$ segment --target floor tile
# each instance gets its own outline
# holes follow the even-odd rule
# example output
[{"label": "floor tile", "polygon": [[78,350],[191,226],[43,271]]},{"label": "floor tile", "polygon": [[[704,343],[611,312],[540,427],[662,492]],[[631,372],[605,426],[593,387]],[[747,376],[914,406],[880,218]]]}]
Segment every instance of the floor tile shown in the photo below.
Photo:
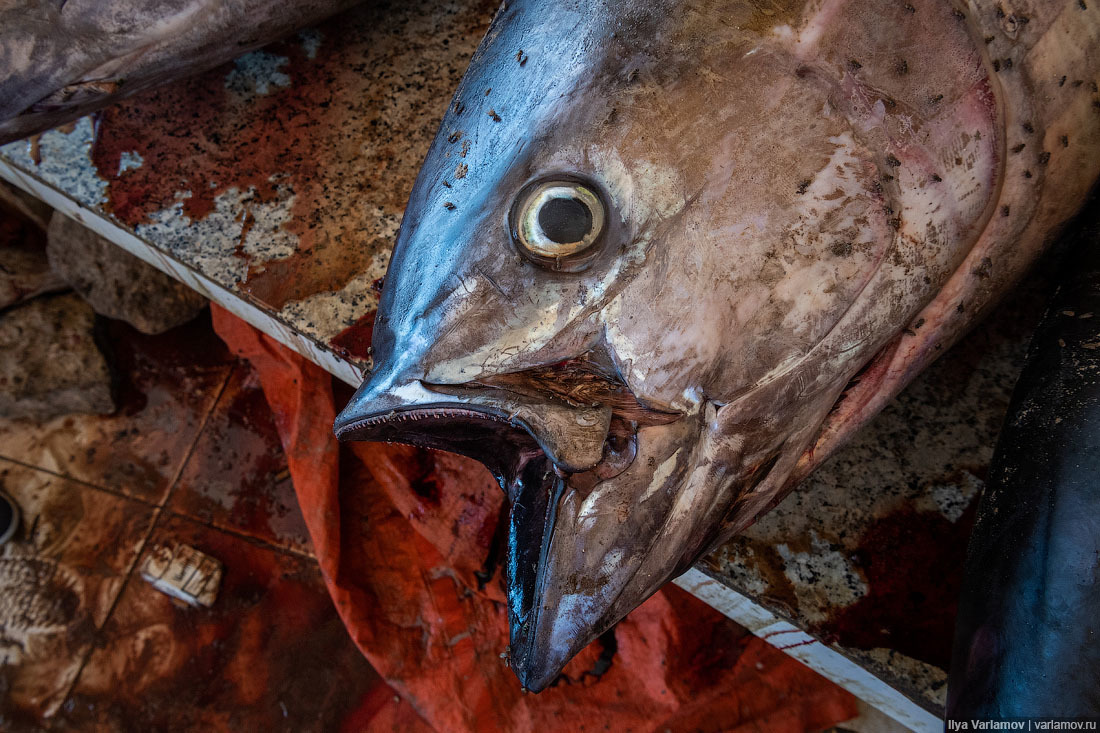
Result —
[{"label": "floor tile", "polygon": [[245,363],[233,371],[186,464],[168,505],[172,511],[295,551],[312,554],[312,549],[295,494],[284,453],[272,415],[255,374]]},{"label": "floor tile", "polygon": [[146,501],[159,504],[163,502],[234,362],[230,354],[211,329],[207,313],[192,322],[158,336],[145,336],[119,321],[105,321],[105,342],[110,344],[118,376],[118,410],[113,416],[69,415],[41,423],[17,420],[0,420],[0,457],[5,457]]},{"label": "floor tile", "polygon": [[51,715],[61,702],[93,644],[96,628],[104,623],[153,520],[155,510],[148,505],[0,459],[0,486],[20,506],[21,524],[16,536],[0,549],[0,730],[35,729],[38,718]]},{"label": "floor tile", "polygon": [[216,600],[210,609],[182,606],[134,575],[127,584],[94,652],[80,675],[71,698],[61,708],[59,727],[81,730],[339,731],[340,722],[366,704],[379,679],[352,643],[334,609],[313,561],[172,514],[153,534],[145,552],[172,542],[186,544],[223,562],[225,574]]}]

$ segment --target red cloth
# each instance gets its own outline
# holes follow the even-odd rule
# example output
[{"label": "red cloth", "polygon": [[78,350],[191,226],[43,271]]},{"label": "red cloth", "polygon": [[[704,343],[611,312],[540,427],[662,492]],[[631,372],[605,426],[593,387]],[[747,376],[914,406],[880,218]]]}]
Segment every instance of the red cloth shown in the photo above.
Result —
[{"label": "red cloth", "polygon": [[566,667],[563,681],[538,695],[523,692],[503,657],[508,640],[506,607],[499,571],[481,591],[475,574],[484,564],[502,508],[502,493],[482,466],[454,455],[393,445],[368,443],[339,447],[330,430],[336,412],[329,374],[215,305],[213,322],[218,335],[256,370],[285,448],[291,475],[327,586],[354,641],[403,702],[384,689],[345,723],[345,730],[538,731],[816,731],[857,715],[854,697],[755,637],[690,595],[669,585],[632,613],[615,630],[616,649],[609,668],[599,676],[591,672],[603,647],[594,642]]}]

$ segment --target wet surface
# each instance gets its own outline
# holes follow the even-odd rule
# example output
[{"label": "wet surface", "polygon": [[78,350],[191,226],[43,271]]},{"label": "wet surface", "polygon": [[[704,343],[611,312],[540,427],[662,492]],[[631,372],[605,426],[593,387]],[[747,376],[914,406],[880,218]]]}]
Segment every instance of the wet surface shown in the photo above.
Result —
[{"label": "wet surface", "polygon": [[[486,0],[375,2],[206,74],[145,94],[68,128],[0,148],[0,157],[94,210],[108,215],[150,244],[253,302],[343,359],[365,366],[382,275],[412,181],[454,89],[497,4]],[[1031,284],[921,378],[842,451],[767,516],[705,561],[708,572],[817,634],[932,708],[941,703],[965,539],[1003,414],[1031,332],[1042,308],[1041,284]],[[167,502],[166,515],[205,552],[228,546],[279,548],[271,564],[303,562],[308,546],[269,419],[255,413],[261,399],[254,381],[217,346],[193,346],[189,337],[153,339],[120,337],[119,362],[134,373],[115,418],[61,418],[43,426],[0,422],[0,454],[154,506]],[[164,723],[171,684],[142,679],[157,711],[135,714],[136,697],[110,703],[106,692],[125,662],[109,645],[95,653],[94,676],[78,681],[79,699],[64,712],[72,725],[126,728],[126,715],[149,726]],[[167,681],[245,662],[247,644],[213,620],[204,637],[217,647],[200,665],[164,666]],[[254,700],[263,725],[283,697],[237,689],[212,690],[211,726],[231,726],[230,701]],[[131,639],[150,626],[154,604],[131,582],[111,639]],[[439,496],[431,481],[419,480],[401,511],[421,517]],[[227,567],[227,598],[249,588]],[[487,507],[469,507],[475,521],[491,513]],[[163,356],[163,371],[143,368]],[[182,621],[165,621],[169,636]],[[491,531],[478,541],[489,547]]]},{"label": "wet surface", "polygon": [[715,577],[817,635],[931,709],[942,708],[966,547],[996,439],[1034,327],[1042,314],[1052,283],[1049,261],[986,320],[930,368],[841,450],[771,512],[704,561],[704,568]]},{"label": "wet surface", "polygon": [[95,630],[108,616],[153,519],[155,510],[148,505],[27,467],[0,459],[0,486],[18,504],[23,519],[14,539],[0,548],[0,729],[11,730],[20,722],[29,723],[56,710],[95,642]]},{"label": "wet surface", "polygon": [[305,554],[312,553],[308,534],[297,503],[286,460],[272,416],[258,381],[250,368],[242,363],[235,367],[210,415],[168,504],[170,510],[225,529],[262,540],[273,545]]},{"label": "wet surface", "polygon": [[[377,721],[374,714],[394,697],[355,647],[334,608],[312,555],[272,416],[250,367],[230,356],[204,317],[158,337],[143,336],[120,322],[106,322],[104,332],[113,351],[121,409],[113,416],[66,416],[41,425],[27,420],[0,422],[0,449],[17,460],[0,459],[0,489],[13,498],[24,516],[19,532],[0,549],[0,730],[335,730],[349,720]],[[223,563],[225,575],[210,609],[186,606],[155,589],[140,577],[141,562],[159,545],[187,544]]]},{"label": "wet surface", "polygon": [[367,360],[371,358],[371,342],[376,312],[370,312],[360,318],[353,324],[332,338],[330,342],[338,354],[347,359]]},{"label": "wet surface", "polygon": [[278,552],[177,516],[159,524],[149,542],[181,541],[226,562],[218,599],[210,610],[181,605],[132,576],[58,719],[57,727],[84,730],[227,730],[314,731],[333,730],[363,702],[378,678],[350,640],[325,591],[319,571],[310,559]]},{"label": "wet surface", "polygon": [[0,157],[58,187],[132,231],[158,249],[195,268],[341,356],[367,365],[369,334],[350,337],[344,332],[372,315],[379,295],[371,284],[384,274],[392,242],[414,179],[449,100],[498,3],[491,0],[416,1],[411,3],[371,2],[209,72],[144,93],[76,124],[69,132],[49,131],[33,141],[0,146]]},{"label": "wet surface", "polygon": [[191,323],[158,336],[146,336],[119,322],[109,322],[104,326],[114,366],[118,374],[118,410],[113,416],[66,415],[44,423],[0,419],[0,456],[33,466],[154,504],[162,504],[233,365],[232,357],[210,329],[206,313]]}]

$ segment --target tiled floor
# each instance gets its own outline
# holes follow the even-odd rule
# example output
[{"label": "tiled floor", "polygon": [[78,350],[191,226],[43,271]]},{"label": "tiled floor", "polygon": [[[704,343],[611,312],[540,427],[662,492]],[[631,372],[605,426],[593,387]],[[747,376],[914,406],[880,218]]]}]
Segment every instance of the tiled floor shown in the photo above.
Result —
[{"label": "tiled floor", "polygon": [[[17,537],[0,550],[0,730],[331,730],[378,694],[378,678],[349,639],[324,588],[297,505],[277,435],[258,384],[247,365],[233,359],[203,318],[160,337],[144,336],[117,322],[106,327],[119,369],[119,412],[107,417],[72,415],[41,424],[0,420],[0,486],[20,504],[24,519]],[[211,609],[187,607],[169,599],[139,577],[140,560],[158,544],[186,543],[222,561],[225,570],[218,598]]]},{"label": "tiled floor", "polygon": [[167,505],[170,510],[209,523],[216,527],[249,536],[291,551],[310,554],[311,549],[305,524],[298,508],[285,458],[272,416],[255,374],[243,364],[232,371],[200,434]]},{"label": "tiled floor", "polygon": [[[155,509],[146,504],[5,460],[0,460],[0,483],[21,508],[24,523],[17,538],[6,545],[0,558],[0,654],[3,658],[0,676],[5,719],[18,711],[31,719],[53,713],[64,699],[96,639],[96,631],[108,617],[154,521]],[[0,719],[0,727],[9,729],[10,722]]]},{"label": "tiled floor", "polygon": [[106,322],[104,328],[118,371],[118,410],[113,416],[66,415],[44,423],[0,420],[0,456],[162,507],[235,363],[208,324],[198,320],[159,336],[143,336],[121,322]]}]

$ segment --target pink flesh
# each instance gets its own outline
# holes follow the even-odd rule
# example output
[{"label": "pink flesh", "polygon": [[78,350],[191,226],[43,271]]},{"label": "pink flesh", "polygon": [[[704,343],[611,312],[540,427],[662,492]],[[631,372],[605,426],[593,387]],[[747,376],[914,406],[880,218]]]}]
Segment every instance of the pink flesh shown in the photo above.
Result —
[{"label": "pink flesh", "polygon": [[[1073,61],[1085,48],[1093,59],[1100,55],[1100,36],[1090,15],[1079,12],[1078,2],[1037,3],[1028,8],[1026,33],[1008,35],[1000,4],[983,2],[974,18],[980,35],[993,40],[984,46],[986,58],[1011,58],[1016,73],[993,74],[994,89],[975,88],[969,104],[955,107],[964,120],[978,122],[988,114],[991,99],[998,98],[1004,106],[1005,149],[1025,145],[1018,153],[1003,149],[1004,165],[997,168],[1000,183],[993,217],[989,217],[969,254],[939,293],[886,348],[882,350],[829,416],[816,441],[802,456],[788,484],[793,485],[819,465],[858,428],[869,420],[926,366],[957,340],[1015,283],[1079,205],[1100,168],[1100,127],[1096,122],[1096,106],[1088,84],[1073,83],[1090,74]],[[1049,153],[1049,159],[1041,163],[1041,154]]]}]

